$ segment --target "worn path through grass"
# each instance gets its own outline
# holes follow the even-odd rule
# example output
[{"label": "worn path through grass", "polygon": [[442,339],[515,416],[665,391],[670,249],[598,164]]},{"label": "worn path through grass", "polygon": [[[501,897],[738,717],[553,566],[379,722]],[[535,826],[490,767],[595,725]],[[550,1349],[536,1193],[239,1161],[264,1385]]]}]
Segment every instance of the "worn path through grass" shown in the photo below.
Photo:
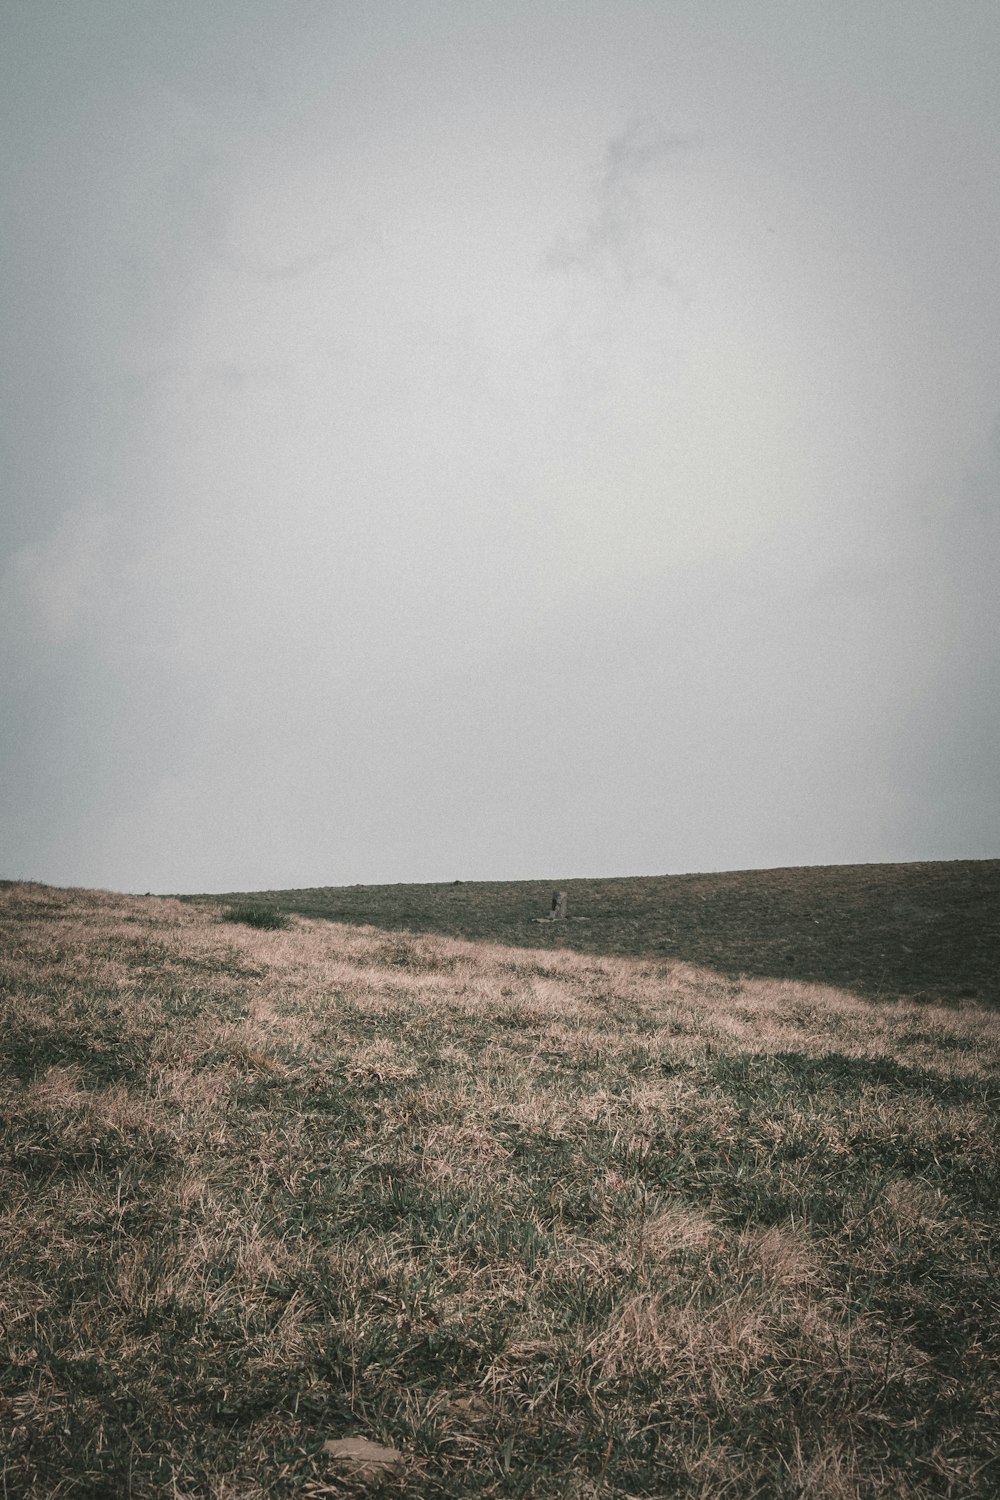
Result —
[{"label": "worn path through grass", "polygon": [[[837,989],[797,981],[737,980],[682,963],[515,948],[297,919],[288,931],[254,931],[179,902],[9,884],[0,889],[2,1018],[0,1189],[0,1492],[8,1496],[336,1496],[375,1490],[402,1496],[994,1496],[1000,1487],[1000,1292],[997,1280],[1000,1016],[978,1003],[871,1002]],[[375,1481],[353,1479],[322,1451],[323,1441],[357,1434],[398,1449],[404,1463]]]}]

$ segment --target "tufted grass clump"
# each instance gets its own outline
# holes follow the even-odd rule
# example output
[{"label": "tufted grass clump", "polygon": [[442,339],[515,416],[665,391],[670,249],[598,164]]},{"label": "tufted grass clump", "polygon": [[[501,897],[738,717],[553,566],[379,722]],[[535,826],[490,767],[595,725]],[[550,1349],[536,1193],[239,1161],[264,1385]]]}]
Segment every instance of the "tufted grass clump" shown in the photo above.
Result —
[{"label": "tufted grass clump", "polygon": [[242,924],[263,930],[274,930],[287,929],[290,925],[290,920],[287,915],[270,905],[258,903],[246,903],[229,907],[222,913],[222,921]]}]

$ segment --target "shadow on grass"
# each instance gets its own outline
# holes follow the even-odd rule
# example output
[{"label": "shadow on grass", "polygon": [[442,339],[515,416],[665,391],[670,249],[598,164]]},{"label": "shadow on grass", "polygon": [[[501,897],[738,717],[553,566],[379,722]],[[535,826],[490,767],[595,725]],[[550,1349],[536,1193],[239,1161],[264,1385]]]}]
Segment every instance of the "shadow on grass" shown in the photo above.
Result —
[{"label": "shadow on grass", "polygon": [[816,1058],[797,1052],[780,1052],[772,1054],[739,1055],[717,1059],[712,1068],[714,1078],[733,1098],[746,1098],[758,1105],[769,1097],[779,1104],[794,1094],[808,1099],[831,1091],[839,1097],[856,1098],[866,1088],[880,1087],[896,1095],[922,1096],[944,1105],[1000,1106],[1000,1087],[979,1077],[943,1076],[937,1072],[907,1065],[890,1057],[855,1057],[832,1051]]},{"label": "shadow on grass", "polygon": [[[533,948],[566,948],[594,954],[677,960],[711,968],[727,976],[778,977],[832,985],[876,1000],[904,995],[948,1004],[970,999],[1000,1005],[1000,860],[801,868],[637,878],[332,887],[184,898],[193,900],[264,901],[286,913],[418,933],[431,933]],[[567,891],[570,921],[544,921],[555,888]]]}]

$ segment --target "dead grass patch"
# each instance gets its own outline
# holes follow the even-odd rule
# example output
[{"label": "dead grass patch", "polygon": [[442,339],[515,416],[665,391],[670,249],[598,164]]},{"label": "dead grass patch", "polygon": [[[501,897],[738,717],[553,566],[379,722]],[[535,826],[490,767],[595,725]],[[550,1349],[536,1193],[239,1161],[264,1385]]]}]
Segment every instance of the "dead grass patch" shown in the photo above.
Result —
[{"label": "dead grass patch", "polygon": [[359,1492],[321,1453],[325,1440],[362,1435],[405,1456],[380,1482],[398,1496],[764,1496],[993,1495],[1000,1457],[997,1253],[1000,1018],[986,1007],[880,1003],[802,980],[730,979],[697,964],[503,946],[300,920],[284,932],[235,927],[182,903],[12,885],[0,890],[4,1142],[0,1162],[3,1483],[8,1494],[284,1496]]}]

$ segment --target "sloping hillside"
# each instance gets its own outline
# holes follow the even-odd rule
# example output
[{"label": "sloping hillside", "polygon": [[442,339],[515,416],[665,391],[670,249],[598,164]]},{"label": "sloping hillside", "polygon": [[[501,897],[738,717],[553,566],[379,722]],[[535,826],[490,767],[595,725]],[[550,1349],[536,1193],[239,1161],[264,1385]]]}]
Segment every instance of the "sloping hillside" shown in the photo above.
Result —
[{"label": "sloping hillside", "polygon": [[[638,1497],[994,1497],[1000,1476],[1000,1139],[1000,1016],[978,1003],[870,1002],[843,990],[789,979],[733,978],[677,960],[554,952],[295,918],[286,930],[261,931],[223,920],[221,908],[10,883],[0,887],[0,1470],[4,1499],[199,1496],[246,1500],[361,1495],[629,1500]],[[353,1438],[378,1445],[384,1467],[365,1478],[336,1445]]]},{"label": "sloping hillside", "polygon": [[[709,966],[728,975],[787,977],[844,987],[871,998],[905,995],[944,1002],[973,998],[1000,1005],[1000,860],[800,868],[621,879],[332,887],[259,893],[285,911],[334,920],[537,947],[551,946],[598,954],[677,959]],[[554,888],[568,893],[571,921],[544,927],[536,919],[548,912]]]}]

